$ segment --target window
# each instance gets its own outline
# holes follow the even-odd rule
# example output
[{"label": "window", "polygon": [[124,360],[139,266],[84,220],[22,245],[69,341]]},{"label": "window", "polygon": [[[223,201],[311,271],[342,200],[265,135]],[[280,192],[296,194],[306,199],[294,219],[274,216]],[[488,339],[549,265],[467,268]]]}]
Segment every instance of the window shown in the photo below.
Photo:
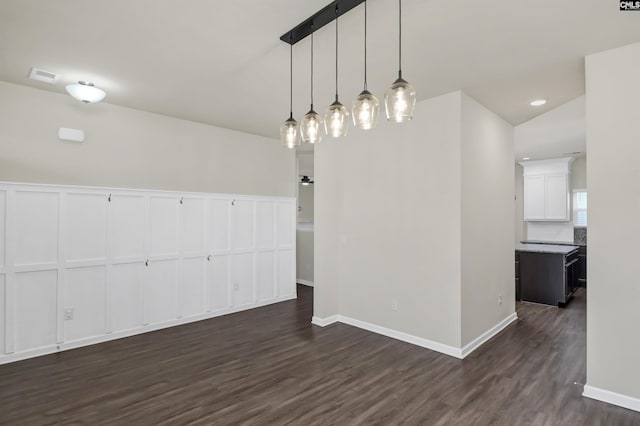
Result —
[{"label": "window", "polygon": [[573,218],[574,226],[579,227],[587,227],[587,190],[573,190]]}]

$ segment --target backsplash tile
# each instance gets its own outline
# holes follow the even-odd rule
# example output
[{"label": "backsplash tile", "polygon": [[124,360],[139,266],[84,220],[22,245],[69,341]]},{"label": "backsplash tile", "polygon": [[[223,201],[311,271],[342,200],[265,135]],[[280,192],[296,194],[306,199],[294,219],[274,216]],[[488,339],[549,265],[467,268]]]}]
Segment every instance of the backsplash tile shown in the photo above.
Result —
[{"label": "backsplash tile", "polygon": [[587,243],[587,228],[574,228],[574,243],[577,244],[586,245]]}]

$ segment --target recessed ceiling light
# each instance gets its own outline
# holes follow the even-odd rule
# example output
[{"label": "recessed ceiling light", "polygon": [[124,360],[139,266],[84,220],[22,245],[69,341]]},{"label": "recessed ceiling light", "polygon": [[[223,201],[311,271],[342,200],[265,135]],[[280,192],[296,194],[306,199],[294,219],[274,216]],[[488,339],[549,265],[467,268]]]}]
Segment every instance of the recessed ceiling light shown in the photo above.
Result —
[{"label": "recessed ceiling light", "polygon": [[547,101],[546,99],[534,99],[536,100],[532,100],[530,103],[531,106],[535,106],[535,107],[544,105],[548,102]]},{"label": "recessed ceiling light", "polygon": [[530,157],[524,157],[521,159],[525,161],[530,160]]}]

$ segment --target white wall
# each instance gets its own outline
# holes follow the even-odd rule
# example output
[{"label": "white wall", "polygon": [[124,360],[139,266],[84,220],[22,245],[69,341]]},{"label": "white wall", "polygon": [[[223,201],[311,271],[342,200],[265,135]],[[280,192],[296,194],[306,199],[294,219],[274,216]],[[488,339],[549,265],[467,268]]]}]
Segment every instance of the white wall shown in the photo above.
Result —
[{"label": "white wall", "polygon": [[518,243],[526,239],[526,224],[524,220],[524,188],[523,167],[519,164],[515,164],[515,238],[515,242]]},{"label": "white wall", "polygon": [[[587,161],[589,200],[589,243],[588,272],[589,292],[587,302],[587,385],[593,388],[618,393],[635,399],[625,399],[614,395],[617,402],[624,401],[636,405],[629,407],[640,411],[640,365],[638,356],[640,349],[638,326],[640,322],[640,286],[638,282],[638,244],[640,234],[638,185],[640,181],[638,123],[638,106],[640,102],[640,43],[631,45],[586,57],[587,137],[588,156]],[[596,393],[601,399],[608,394]]]},{"label": "white wall", "polygon": [[[316,193],[315,292],[314,315],[322,317],[339,314],[456,347],[460,346],[460,123],[461,94],[457,92],[417,103],[414,121],[400,125],[388,122],[382,118],[374,131],[351,129],[348,137],[339,143],[329,140],[317,146],[315,154]],[[398,310],[392,311],[392,298],[397,300]]]},{"label": "white wall", "polygon": [[313,222],[314,218],[314,185],[299,185],[298,192],[298,222]]},{"label": "white wall", "polygon": [[586,155],[582,155],[584,156],[577,157],[573,162],[571,166],[571,182],[570,180],[572,190],[579,189],[587,189],[587,159]]},{"label": "white wall", "polygon": [[[468,179],[464,187],[467,194],[477,190],[470,182],[473,178],[483,179],[485,168],[479,167],[465,176],[462,171],[462,151],[478,140],[488,147],[494,142],[489,136],[495,131],[502,140],[509,127],[459,91],[417,103],[414,121],[399,126],[382,119],[374,131],[352,129],[346,140],[340,143],[326,142],[316,147],[315,158],[316,197],[315,208],[315,286],[314,315],[319,318],[339,315],[454,348],[462,348],[462,315],[463,175]],[[496,161],[509,160],[485,181],[490,182],[502,174],[509,175],[495,188],[483,187],[481,192],[495,191],[500,206],[504,206],[506,221],[494,228],[498,221],[492,218],[489,227],[497,241],[495,256],[506,252],[505,259],[491,259],[489,269],[495,266],[501,282],[503,271],[509,271],[509,285],[513,287],[513,150],[512,140],[499,146],[506,152],[498,152]],[[471,286],[478,285],[474,290],[491,292],[493,270],[484,277],[484,269]],[[462,142],[464,114],[470,116],[467,131],[482,130],[483,136],[477,139],[465,133],[466,144]],[[468,234],[468,250],[488,234],[482,233],[478,239]],[[473,215],[477,200],[470,195],[467,215]],[[475,233],[477,222],[468,219],[468,229]],[[464,335],[468,340],[475,334],[474,330]],[[479,312],[471,312],[468,318],[479,317]],[[508,240],[508,251],[502,246]],[[487,318],[496,315],[492,309]]]},{"label": "white wall", "polygon": [[[0,82],[0,180],[23,182],[226,193],[262,195],[295,196],[295,153],[282,148],[278,141],[169,117],[116,106],[105,103],[85,105],[66,95]],[[57,139],[58,127],[82,128],[87,136],[84,143],[63,142]]]},{"label": "white wall", "polygon": [[312,227],[307,227],[303,229],[299,227],[296,233],[296,260],[297,282],[308,285],[314,285],[314,233]]},{"label": "white wall", "polygon": [[476,101],[463,94],[462,99],[461,167],[462,177],[461,211],[462,215],[462,346],[466,345],[486,331],[515,312],[515,298],[513,257],[514,225],[513,180],[514,173],[513,150],[514,130],[512,126]]}]

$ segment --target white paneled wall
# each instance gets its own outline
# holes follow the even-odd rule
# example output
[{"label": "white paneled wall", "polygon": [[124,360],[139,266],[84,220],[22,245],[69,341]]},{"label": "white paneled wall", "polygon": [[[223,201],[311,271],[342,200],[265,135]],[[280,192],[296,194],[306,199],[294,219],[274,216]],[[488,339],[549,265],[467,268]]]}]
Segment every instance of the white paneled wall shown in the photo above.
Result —
[{"label": "white paneled wall", "polygon": [[295,200],[291,198],[167,192],[4,183],[0,185],[0,364],[26,358],[216,316],[279,301],[295,298]]}]

